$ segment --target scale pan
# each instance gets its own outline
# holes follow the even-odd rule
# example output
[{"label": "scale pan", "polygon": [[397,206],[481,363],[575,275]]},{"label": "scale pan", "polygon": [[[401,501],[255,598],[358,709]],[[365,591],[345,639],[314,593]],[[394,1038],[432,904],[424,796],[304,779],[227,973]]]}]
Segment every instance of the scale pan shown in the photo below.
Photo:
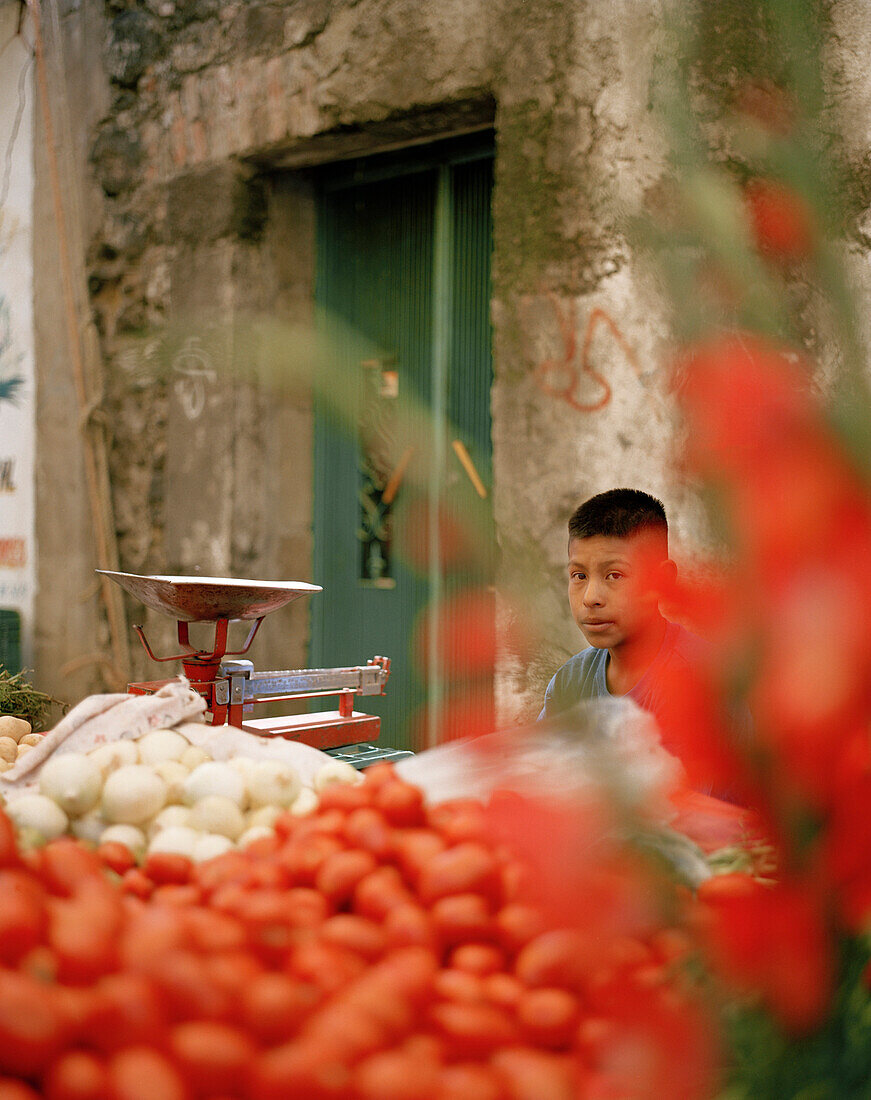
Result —
[{"label": "scale pan", "polygon": [[246,620],[258,619],[296,599],[322,590],[321,586],[297,581],[263,581],[189,576],[139,575],[105,570],[95,571],[111,579],[149,608],[181,621],[215,621],[219,619]]}]

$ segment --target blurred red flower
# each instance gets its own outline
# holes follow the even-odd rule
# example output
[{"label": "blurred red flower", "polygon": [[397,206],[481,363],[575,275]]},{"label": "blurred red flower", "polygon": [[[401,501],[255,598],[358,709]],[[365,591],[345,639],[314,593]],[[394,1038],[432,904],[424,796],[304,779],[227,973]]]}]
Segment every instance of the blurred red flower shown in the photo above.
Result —
[{"label": "blurred red flower", "polygon": [[812,250],[815,237],[815,223],[812,209],[805,199],[788,186],[772,180],[757,179],[750,182],[745,189],[745,197],[750,225],[758,248],[763,255],[779,261],[793,262],[806,258]]},{"label": "blurred red flower", "polygon": [[767,1007],[790,1032],[806,1033],[821,1023],[831,999],[834,971],[830,935],[824,916],[821,897],[804,882],[785,880],[767,887],[745,874],[727,874],[713,877],[699,887],[697,920],[701,938],[715,971],[731,986],[748,994],[759,994]]}]

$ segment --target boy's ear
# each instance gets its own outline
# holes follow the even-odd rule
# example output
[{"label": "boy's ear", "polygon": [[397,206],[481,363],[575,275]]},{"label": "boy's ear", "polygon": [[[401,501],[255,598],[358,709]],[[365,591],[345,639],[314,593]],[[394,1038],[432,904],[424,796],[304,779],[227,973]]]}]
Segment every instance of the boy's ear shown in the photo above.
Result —
[{"label": "boy's ear", "polygon": [[659,593],[663,595],[667,595],[673,592],[677,580],[678,570],[675,562],[670,558],[661,562],[657,571],[657,575],[656,580]]}]

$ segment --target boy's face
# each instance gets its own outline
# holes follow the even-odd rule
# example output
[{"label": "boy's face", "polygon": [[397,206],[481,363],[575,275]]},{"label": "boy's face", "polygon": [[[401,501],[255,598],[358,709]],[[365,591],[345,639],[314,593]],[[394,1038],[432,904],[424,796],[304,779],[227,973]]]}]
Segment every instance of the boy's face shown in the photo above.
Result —
[{"label": "boy's face", "polygon": [[658,600],[654,580],[667,554],[661,537],[654,533],[643,531],[628,538],[600,536],[571,540],[569,544],[568,593],[573,617],[587,641],[594,647],[611,649],[640,637],[658,621]]}]

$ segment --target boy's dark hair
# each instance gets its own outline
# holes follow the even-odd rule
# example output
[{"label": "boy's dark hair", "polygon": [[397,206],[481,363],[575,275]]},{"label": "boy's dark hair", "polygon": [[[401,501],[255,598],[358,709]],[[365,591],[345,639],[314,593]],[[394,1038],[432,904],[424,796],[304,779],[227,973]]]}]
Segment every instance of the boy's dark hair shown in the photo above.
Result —
[{"label": "boy's dark hair", "polygon": [[624,488],[615,488],[593,496],[578,507],[568,521],[569,540],[598,536],[626,538],[646,529],[659,530],[667,540],[668,528],[666,513],[663,504],[656,498],[640,490]]}]

